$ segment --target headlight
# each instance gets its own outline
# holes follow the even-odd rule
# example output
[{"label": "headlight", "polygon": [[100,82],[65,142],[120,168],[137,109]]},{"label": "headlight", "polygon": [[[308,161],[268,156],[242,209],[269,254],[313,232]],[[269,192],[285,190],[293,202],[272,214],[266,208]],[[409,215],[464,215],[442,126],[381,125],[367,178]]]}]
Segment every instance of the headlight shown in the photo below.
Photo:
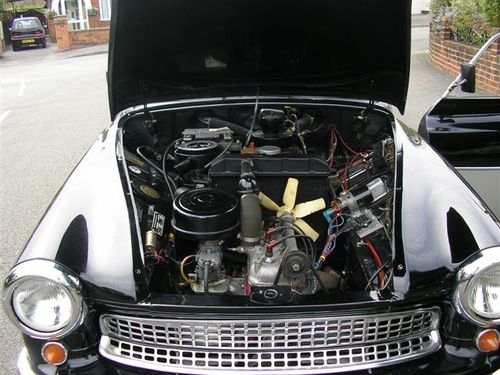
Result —
[{"label": "headlight", "polygon": [[24,333],[37,338],[58,338],[68,333],[82,323],[86,311],[81,292],[81,285],[78,278],[70,271],[58,264],[47,260],[31,260],[20,264],[13,268],[5,282],[3,301],[4,309],[13,322],[17,324]]},{"label": "headlight", "polygon": [[457,284],[454,297],[454,301],[458,312],[481,326],[491,326],[500,323],[500,247],[493,247],[478,252],[472,256],[462,265],[457,274]]}]

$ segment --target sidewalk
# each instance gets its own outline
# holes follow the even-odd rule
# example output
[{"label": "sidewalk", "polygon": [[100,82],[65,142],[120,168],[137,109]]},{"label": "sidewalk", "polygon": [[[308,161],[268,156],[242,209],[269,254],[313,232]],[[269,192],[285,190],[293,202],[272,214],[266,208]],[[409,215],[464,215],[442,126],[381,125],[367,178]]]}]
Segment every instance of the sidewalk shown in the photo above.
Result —
[{"label": "sidewalk", "polygon": [[72,58],[85,56],[89,56],[103,54],[107,54],[108,52],[108,44],[101,44],[103,45],[98,45],[86,47],[83,47],[66,51],[64,52],[58,52],[61,56],[61,58]]},{"label": "sidewalk", "polygon": [[60,59],[72,58],[84,56],[89,56],[103,54],[107,54],[108,50],[108,44],[90,46],[61,52],[57,52],[57,44],[47,41],[47,48],[31,48],[15,52],[13,51],[11,46],[7,46],[2,57],[0,57],[0,66],[10,66],[18,63],[20,59],[24,61],[35,59],[39,61],[52,61]]},{"label": "sidewalk", "polygon": [[424,13],[420,14],[415,14],[411,16],[411,27],[428,27],[431,20],[431,16],[430,13]]}]

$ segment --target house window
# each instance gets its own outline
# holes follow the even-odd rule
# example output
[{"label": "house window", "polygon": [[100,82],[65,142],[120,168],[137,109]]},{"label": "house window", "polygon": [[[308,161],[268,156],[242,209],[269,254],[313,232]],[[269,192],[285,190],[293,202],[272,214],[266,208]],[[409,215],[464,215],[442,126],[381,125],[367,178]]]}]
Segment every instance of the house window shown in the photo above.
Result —
[{"label": "house window", "polygon": [[100,19],[103,20],[110,20],[111,16],[111,0],[100,0]]}]

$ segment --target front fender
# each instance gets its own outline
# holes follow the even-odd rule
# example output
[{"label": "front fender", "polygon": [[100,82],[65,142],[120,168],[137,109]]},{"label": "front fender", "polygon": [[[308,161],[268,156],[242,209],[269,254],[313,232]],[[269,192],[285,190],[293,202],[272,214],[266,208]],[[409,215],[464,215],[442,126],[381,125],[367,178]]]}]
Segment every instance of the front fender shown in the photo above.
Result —
[{"label": "front fender", "polygon": [[49,259],[63,264],[79,275],[89,295],[95,298],[121,298],[129,300],[138,300],[140,292],[137,286],[141,284],[140,278],[143,274],[140,259],[134,259],[134,249],[137,245],[137,232],[132,214],[130,196],[124,193],[123,170],[117,159],[117,151],[121,150],[120,134],[117,120],[99,136],[73,171],[50,205],[28,242],[17,262],[23,262],[30,259]]},{"label": "front fender", "polygon": [[428,290],[431,286],[435,288],[444,288],[452,282],[454,273],[461,263],[475,251],[500,244],[500,224],[488,208],[472,189],[467,185],[454,169],[415,132],[401,124],[397,124],[395,131],[398,142],[397,177],[400,184],[396,192],[396,212],[400,213],[395,223],[395,231],[400,247],[396,252],[395,277],[395,290],[403,295]]}]

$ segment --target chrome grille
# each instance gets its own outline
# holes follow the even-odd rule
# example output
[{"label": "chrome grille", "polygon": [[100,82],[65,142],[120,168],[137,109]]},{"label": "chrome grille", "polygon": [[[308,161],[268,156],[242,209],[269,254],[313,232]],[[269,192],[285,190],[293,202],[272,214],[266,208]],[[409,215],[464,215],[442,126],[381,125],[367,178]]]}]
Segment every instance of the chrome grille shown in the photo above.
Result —
[{"label": "chrome grille", "polygon": [[352,316],[305,316],[299,319],[213,320],[148,319],[113,315],[101,316],[101,329],[103,334],[100,345],[100,353],[109,358],[129,365],[158,370],[204,374],[235,370],[251,373],[312,373],[330,370],[342,371],[386,365],[405,361],[431,353],[439,348],[440,342],[437,330],[439,319],[439,309],[422,309],[406,312]]}]

